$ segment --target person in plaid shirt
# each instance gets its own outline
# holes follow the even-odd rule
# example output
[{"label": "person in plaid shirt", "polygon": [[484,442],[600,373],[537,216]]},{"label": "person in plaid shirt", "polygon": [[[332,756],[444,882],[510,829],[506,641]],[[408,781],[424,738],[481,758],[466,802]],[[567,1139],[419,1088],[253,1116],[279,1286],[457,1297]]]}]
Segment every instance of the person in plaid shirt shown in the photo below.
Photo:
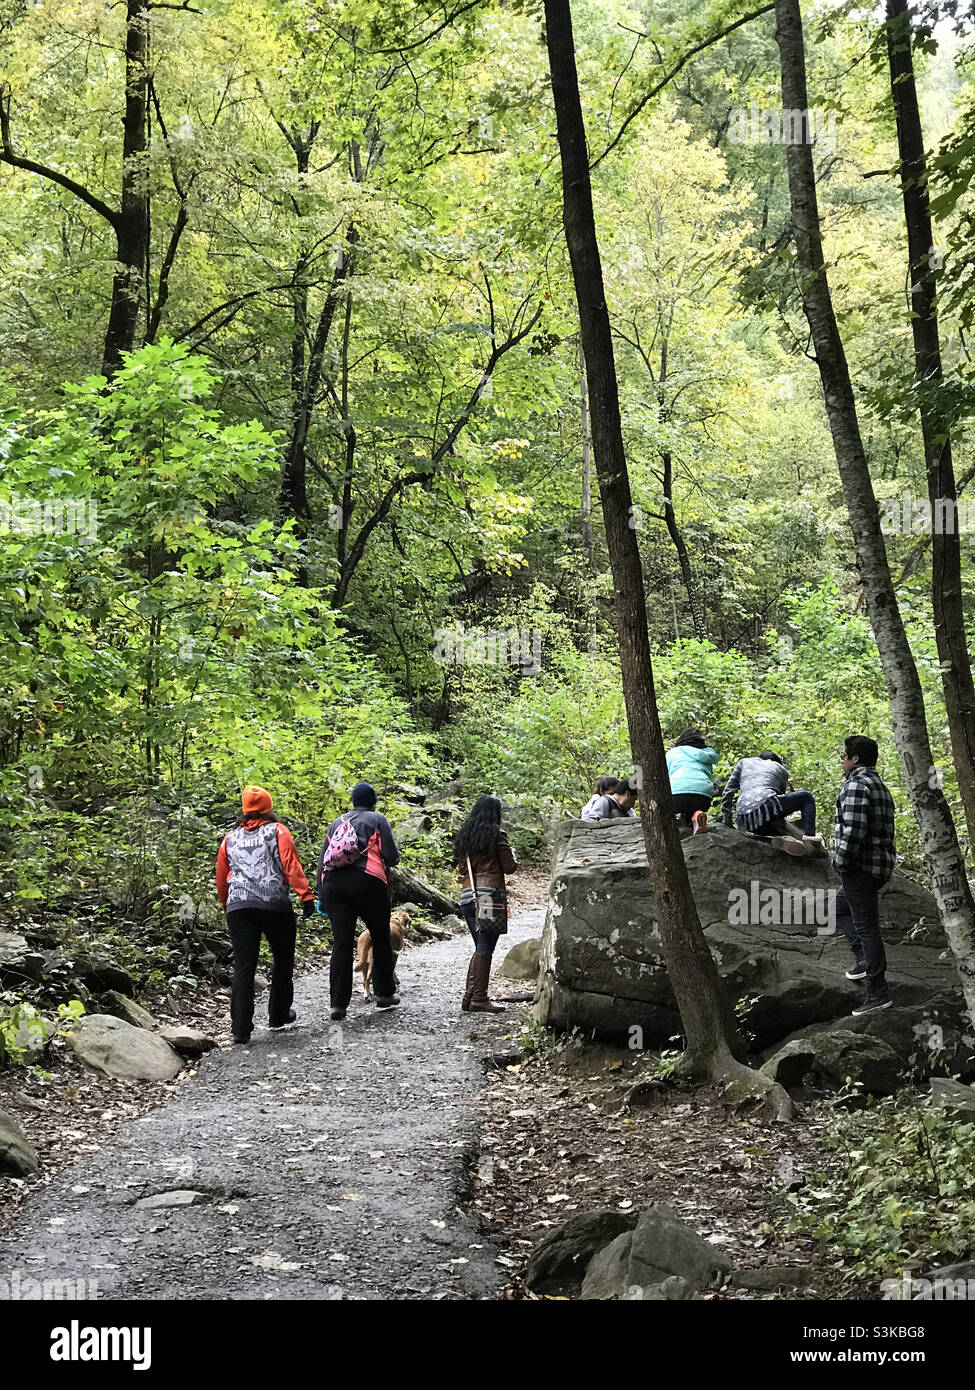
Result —
[{"label": "person in plaid shirt", "polygon": [[891,1006],[886,977],[886,957],[880,927],[879,892],[892,875],[896,860],[894,840],[894,802],[876,767],[879,750],[876,741],[862,735],[847,736],[841,762],[845,777],[836,802],[832,863],[842,882],[836,898],[836,918],[851,944],[855,966],[845,973],[850,980],[866,980],[866,993],[863,1003],[852,1012],[855,1017]]}]

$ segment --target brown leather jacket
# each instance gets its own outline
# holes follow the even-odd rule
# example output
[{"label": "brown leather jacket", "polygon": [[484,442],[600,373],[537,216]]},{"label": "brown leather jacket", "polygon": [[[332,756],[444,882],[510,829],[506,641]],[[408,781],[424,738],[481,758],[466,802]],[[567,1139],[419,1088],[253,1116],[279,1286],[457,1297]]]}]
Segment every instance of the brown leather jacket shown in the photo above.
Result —
[{"label": "brown leather jacket", "polygon": [[[505,875],[514,873],[518,866],[515,855],[508,841],[506,833],[502,830],[499,834],[494,854],[470,857],[477,887],[505,888]],[[466,860],[459,866],[462,890],[470,886]]]}]

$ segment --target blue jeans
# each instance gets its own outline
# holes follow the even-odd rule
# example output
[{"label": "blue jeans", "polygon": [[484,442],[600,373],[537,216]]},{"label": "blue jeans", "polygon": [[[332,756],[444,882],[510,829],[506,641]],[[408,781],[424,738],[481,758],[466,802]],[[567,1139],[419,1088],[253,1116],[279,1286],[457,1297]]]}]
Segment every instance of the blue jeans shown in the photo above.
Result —
[{"label": "blue jeans", "polygon": [[476,917],[476,903],[472,901],[461,905],[463,915],[466,921],[475,946],[475,954],[479,955],[492,956],[497,942],[499,933],[494,930],[489,930],[477,926]]}]

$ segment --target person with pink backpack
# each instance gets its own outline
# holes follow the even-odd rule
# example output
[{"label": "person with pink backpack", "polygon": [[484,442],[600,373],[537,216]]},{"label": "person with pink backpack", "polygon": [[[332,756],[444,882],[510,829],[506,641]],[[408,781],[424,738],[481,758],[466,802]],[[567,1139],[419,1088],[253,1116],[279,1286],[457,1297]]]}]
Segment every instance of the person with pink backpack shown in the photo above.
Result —
[{"label": "person with pink backpack", "polygon": [[317,883],[320,906],[331,920],[333,935],[330,968],[330,1016],[333,1021],[344,1019],[352,996],[356,922],[360,918],[371,934],[373,951],[372,987],[376,1004],[382,1010],[401,1003],[395,989],[393,952],[390,937],[390,908],[389,871],[401,858],[388,820],[376,810],[377,794],[371,785],[361,781],[351,791],[352,809],[339,815],[329,826],[319,861]]}]

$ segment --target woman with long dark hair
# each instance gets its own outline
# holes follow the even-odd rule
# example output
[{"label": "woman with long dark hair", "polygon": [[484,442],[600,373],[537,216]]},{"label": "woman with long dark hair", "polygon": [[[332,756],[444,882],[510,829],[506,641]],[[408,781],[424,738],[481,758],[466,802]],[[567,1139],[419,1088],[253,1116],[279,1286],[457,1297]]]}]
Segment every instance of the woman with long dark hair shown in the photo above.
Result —
[{"label": "woman with long dark hair", "polygon": [[460,904],[476,947],[468,968],[462,1011],[501,1013],[504,1007],[489,1000],[488,989],[493,954],[499,935],[507,931],[507,903],[504,876],[513,873],[519,866],[501,824],[502,807],[499,799],[491,795],[481,795],[475,802],[467,818],[453,837],[453,862],[460,872],[462,884]]}]

